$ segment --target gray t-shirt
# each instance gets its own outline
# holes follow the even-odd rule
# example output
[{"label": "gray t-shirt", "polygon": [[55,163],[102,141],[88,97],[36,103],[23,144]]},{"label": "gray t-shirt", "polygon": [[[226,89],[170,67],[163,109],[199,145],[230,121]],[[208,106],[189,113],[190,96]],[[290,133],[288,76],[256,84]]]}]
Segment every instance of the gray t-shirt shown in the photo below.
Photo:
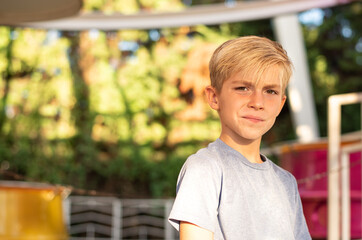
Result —
[{"label": "gray t-shirt", "polygon": [[242,155],[219,139],[205,147],[188,158],[180,172],[177,184],[177,195],[168,221],[178,230],[180,221],[190,222],[210,231],[214,232],[214,239],[242,240],[304,240],[311,239],[305,220],[295,178],[288,172],[282,169],[263,156],[264,163],[251,163]]}]

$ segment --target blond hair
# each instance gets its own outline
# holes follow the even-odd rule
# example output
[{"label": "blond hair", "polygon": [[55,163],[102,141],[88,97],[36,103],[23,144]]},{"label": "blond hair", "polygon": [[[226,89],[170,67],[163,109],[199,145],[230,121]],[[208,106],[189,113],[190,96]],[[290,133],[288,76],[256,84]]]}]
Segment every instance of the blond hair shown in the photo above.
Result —
[{"label": "blond hair", "polygon": [[264,72],[271,67],[276,66],[280,66],[280,75],[279,75],[283,91],[284,91],[289,81],[292,74],[292,64],[286,52],[280,44],[264,37],[252,36],[248,36],[244,37],[241,37],[227,41],[218,47],[214,52],[210,60],[209,65],[210,76],[211,84],[217,91],[221,91],[224,81],[231,77],[234,74],[241,72],[244,74],[251,74],[255,81],[259,81]]}]

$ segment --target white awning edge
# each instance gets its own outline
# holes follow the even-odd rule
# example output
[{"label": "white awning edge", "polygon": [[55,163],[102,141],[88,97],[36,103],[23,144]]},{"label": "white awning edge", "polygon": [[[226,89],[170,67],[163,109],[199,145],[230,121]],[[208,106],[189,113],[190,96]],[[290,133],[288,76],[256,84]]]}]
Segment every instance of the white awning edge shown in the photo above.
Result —
[{"label": "white awning edge", "polygon": [[95,29],[108,31],[124,29],[155,29],[167,27],[192,26],[201,24],[210,25],[231,22],[235,22],[255,20],[276,17],[274,16],[289,14],[308,10],[314,8],[324,8],[352,2],[354,0],[291,0],[269,1],[240,2],[236,2],[233,6],[227,6],[224,4],[213,4],[205,6],[198,6],[190,7],[178,12],[156,13],[140,13],[131,15],[115,14],[108,15],[100,13],[84,13],[73,17],[56,20],[37,22],[18,23],[4,22],[0,17],[0,24],[24,27],[77,31]]}]

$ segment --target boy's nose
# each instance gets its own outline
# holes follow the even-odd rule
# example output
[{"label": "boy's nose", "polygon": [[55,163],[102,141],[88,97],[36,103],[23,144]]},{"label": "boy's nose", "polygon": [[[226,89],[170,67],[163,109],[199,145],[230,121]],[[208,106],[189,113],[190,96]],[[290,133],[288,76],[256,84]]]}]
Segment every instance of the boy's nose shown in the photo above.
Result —
[{"label": "boy's nose", "polygon": [[250,95],[249,104],[248,102],[248,107],[253,108],[256,110],[260,110],[264,109],[264,101],[262,93],[254,92]]}]

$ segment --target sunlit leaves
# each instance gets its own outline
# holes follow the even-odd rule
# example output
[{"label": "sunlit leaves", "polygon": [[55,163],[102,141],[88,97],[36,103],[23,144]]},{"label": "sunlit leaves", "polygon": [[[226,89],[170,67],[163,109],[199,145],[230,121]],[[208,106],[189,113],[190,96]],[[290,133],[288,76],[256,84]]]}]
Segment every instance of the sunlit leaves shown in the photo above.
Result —
[{"label": "sunlit leaves", "polygon": [[[327,112],[326,105],[327,99],[330,95],[344,93],[362,91],[361,70],[361,56],[357,49],[362,35],[360,25],[362,4],[358,2],[353,3],[334,8],[322,9],[324,17],[321,25],[313,28],[307,25],[304,29],[308,56],[314,90],[314,97],[316,101],[317,110],[322,137],[327,134]],[[352,120],[347,122],[342,122],[342,132],[354,131],[360,128],[360,124],[356,121]],[[343,111],[344,118],[353,119],[357,115],[359,110],[357,106],[353,106]]]},{"label": "sunlit leaves", "polygon": [[[35,66],[37,62],[38,58],[39,51],[41,50],[42,44],[46,36],[46,32],[37,30],[27,29],[22,30],[19,29],[15,30],[16,37],[13,46],[13,55],[17,57],[15,59],[20,61],[21,63],[31,67]],[[22,71],[17,66],[13,71]]]},{"label": "sunlit leaves", "polygon": [[334,74],[328,73],[327,68],[328,67],[327,62],[324,56],[318,56],[316,59],[315,66],[315,70],[314,74],[317,86],[325,91],[326,96],[327,95],[331,95],[335,93],[335,89],[337,86],[338,81],[338,77]]},{"label": "sunlit leaves", "polygon": [[[0,146],[1,161],[7,161],[12,169],[40,181],[48,181],[92,188],[101,188],[105,187],[124,196],[134,196],[142,192],[148,196],[172,196],[177,175],[182,164],[189,155],[219,136],[220,128],[217,113],[209,109],[204,100],[202,89],[208,79],[207,66],[208,59],[207,51],[228,39],[243,35],[254,34],[273,37],[269,20],[236,24],[225,23],[220,26],[202,26],[141,30],[123,30],[111,32],[103,32],[95,29],[78,33],[24,29],[13,29],[0,26],[0,73],[10,70],[10,90],[4,108],[6,119]],[[353,4],[347,14],[334,14],[335,9],[325,11],[323,23],[319,26],[305,28],[305,37],[317,104],[324,106],[326,96],[348,88],[361,89],[360,69],[355,66],[361,63],[360,30],[356,27],[357,21],[353,20],[361,10],[360,4]],[[181,0],[85,0],[83,7],[84,12],[101,11],[107,13],[118,12],[124,14],[132,14],[141,11],[174,11],[183,7]],[[4,97],[5,85],[2,73],[0,80],[0,98]],[[351,18],[345,23],[337,18]],[[273,136],[274,140],[285,136]],[[348,35],[348,27],[352,34]]]},{"label": "sunlit leaves", "polygon": [[105,0],[85,0],[87,1],[83,1],[83,6],[82,6],[84,11],[88,11],[101,10],[104,5],[107,1]]},{"label": "sunlit leaves", "polygon": [[152,142],[157,145],[161,144],[164,140],[166,133],[165,127],[160,124],[156,122],[150,123],[148,123],[148,117],[146,113],[139,112],[135,117],[134,120],[135,127],[134,125],[134,136],[133,134],[134,141],[140,144],[145,144],[149,142]]},{"label": "sunlit leaves", "polygon": [[154,11],[175,11],[183,8],[183,4],[178,0],[140,0],[140,2],[143,8],[150,9],[151,9]]},{"label": "sunlit leaves", "polygon": [[124,14],[133,14],[138,12],[139,11],[139,7],[137,1],[138,0],[114,0],[114,11],[116,12],[120,12]]},{"label": "sunlit leaves", "polygon": [[9,44],[10,40],[10,29],[5,27],[0,27],[0,72],[4,72],[7,67],[8,60],[7,59],[7,53],[8,49],[7,48]]},{"label": "sunlit leaves", "polygon": [[69,42],[63,38],[59,38],[51,44],[44,45],[38,50],[37,57],[37,67],[40,71],[45,72],[50,76],[54,75],[57,76],[61,76],[65,78],[69,78],[69,74],[70,70],[69,67],[69,63],[67,54],[67,50],[69,46]]}]

